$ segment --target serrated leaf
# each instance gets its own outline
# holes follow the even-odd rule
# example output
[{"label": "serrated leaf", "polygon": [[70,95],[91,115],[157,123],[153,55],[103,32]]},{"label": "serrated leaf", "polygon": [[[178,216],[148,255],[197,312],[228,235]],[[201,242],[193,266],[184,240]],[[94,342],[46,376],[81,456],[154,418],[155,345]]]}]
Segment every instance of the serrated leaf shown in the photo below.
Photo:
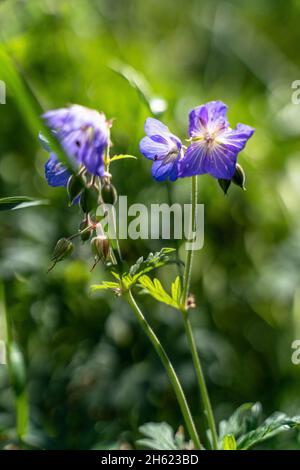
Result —
[{"label": "serrated leaf", "polygon": [[250,403],[246,403],[240,406],[232,415],[228,420],[224,420],[220,422],[219,427],[219,434],[221,441],[225,435],[233,435],[237,438],[251,430],[255,429],[259,424],[261,420],[262,410],[261,404],[257,402],[256,404]]},{"label": "serrated leaf", "polygon": [[33,206],[46,205],[48,204],[48,201],[44,200],[39,200],[31,197],[23,196],[12,196],[14,197],[9,197],[1,198],[0,201],[0,211],[16,210],[31,207]]},{"label": "serrated leaf", "polygon": [[181,297],[182,293],[180,276],[177,276],[174,282],[172,283],[171,290],[172,297],[176,304],[180,305]]},{"label": "serrated leaf", "polygon": [[222,446],[223,450],[236,450],[237,448],[237,446],[235,438],[232,434],[230,435],[228,435],[224,436],[223,441],[223,442]]},{"label": "serrated leaf", "polygon": [[146,438],[141,439],[137,441],[137,444],[142,447],[144,447],[155,450],[178,450],[180,449],[177,444],[175,438],[174,432],[172,428],[166,422],[158,423],[150,423],[152,422],[140,426],[139,430]]},{"label": "serrated leaf", "polygon": [[149,253],[148,257],[144,261],[144,257],[140,257],[136,262],[130,269],[128,275],[129,273],[128,281],[131,287],[138,281],[139,277],[157,268],[167,264],[173,263],[177,263],[180,261],[170,258],[169,254],[175,252],[175,249],[171,248],[162,248],[159,252],[153,253]]},{"label": "serrated leaf", "polygon": [[132,155],[124,154],[119,154],[121,155],[116,155],[110,158],[109,162],[111,163],[112,162],[125,159],[133,159],[137,160],[137,157],[136,157]]},{"label": "serrated leaf", "polygon": [[161,283],[158,279],[154,279],[153,281],[146,275],[144,275],[139,278],[139,285],[145,289],[147,293],[160,302],[161,302],[170,306],[176,309],[179,309],[180,307],[177,301],[174,300],[164,289]]},{"label": "serrated leaf", "polygon": [[262,408],[260,403],[246,403],[237,409],[227,421],[222,421],[219,426],[219,432],[221,444],[226,435],[234,435],[237,445],[237,449],[242,450],[248,449],[259,443],[280,433],[296,427],[300,426],[300,416],[289,417],[284,413],[278,412],[274,413],[262,423]]},{"label": "serrated leaf", "polygon": [[242,436],[238,439],[237,446],[239,450],[245,450],[250,448],[257,444],[278,434],[300,426],[300,416],[296,416],[291,418],[286,415],[285,413],[275,412],[261,424],[258,428],[253,430]]}]

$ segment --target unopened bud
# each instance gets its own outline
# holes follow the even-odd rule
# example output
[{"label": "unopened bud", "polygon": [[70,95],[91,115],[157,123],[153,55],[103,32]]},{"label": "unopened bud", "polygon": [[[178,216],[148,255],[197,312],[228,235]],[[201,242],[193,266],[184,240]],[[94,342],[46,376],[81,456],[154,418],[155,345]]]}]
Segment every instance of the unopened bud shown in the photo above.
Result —
[{"label": "unopened bud", "polygon": [[54,249],[52,256],[51,255],[51,260],[53,263],[48,270],[48,272],[53,269],[57,262],[61,261],[65,258],[71,254],[74,248],[73,244],[69,239],[65,238],[60,238],[62,239],[59,239]]},{"label": "unopened bud", "polygon": [[84,242],[89,240],[91,235],[92,229],[88,230],[90,224],[88,219],[86,219],[82,221],[79,227],[79,231],[82,232],[80,236],[81,240]]},{"label": "unopened bud", "polygon": [[231,184],[231,180],[229,179],[218,179],[218,182],[224,193],[226,195]]},{"label": "unopened bud", "polygon": [[79,196],[83,189],[83,182],[81,177],[76,175],[71,175],[68,181],[67,186],[67,190],[69,198],[69,202],[71,206],[73,204],[75,199]]},{"label": "unopened bud", "polygon": [[95,262],[92,268],[93,269],[100,260],[105,261],[106,261],[107,258],[109,254],[109,249],[110,247],[108,238],[104,235],[98,235],[100,236],[93,237],[91,241],[91,247],[95,258]]},{"label": "unopened bud", "polygon": [[107,204],[115,205],[115,204],[117,200],[117,192],[115,188],[111,183],[107,182],[106,182],[102,185],[101,192],[102,201]]},{"label": "unopened bud", "polygon": [[236,167],[236,169],[232,179],[232,182],[243,189],[243,190],[247,189],[245,187],[245,182],[246,178],[245,173],[241,165],[237,164]]},{"label": "unopened bud", "polygon": [[84,213],[88,213],[97,208],[98,201],[97,200],[97,193],[94,188],[85,188],[82,193],[80,199],[80,205]]}]

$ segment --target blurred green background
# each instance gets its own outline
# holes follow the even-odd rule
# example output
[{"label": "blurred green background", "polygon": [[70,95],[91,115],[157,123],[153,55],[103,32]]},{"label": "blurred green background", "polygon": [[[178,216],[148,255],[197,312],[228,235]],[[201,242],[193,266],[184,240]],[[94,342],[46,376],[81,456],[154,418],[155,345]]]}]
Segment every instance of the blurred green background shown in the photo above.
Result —
[{"label": "blurred green background", "polygon": [[[232,126],[241,121],[257,129],[239,160],[247,174],[247,192],[233,186],[225,198],[215,179],[205,176],[200,178],[200,199],[205,205],[205,246],[196,254],[192,289],[198,305],[191,315],[217,421],[227,417],[239,404],[260,400],[267,415],[277,409],[293,414],[300,413],[300,367],[291,363],[291,341],[300,338],[300,225],[299,221],[300,173],[300,107],[291,103],[292,82],[300,78],[300,62],[298,44],[300,1],[266,0],[239,1],[191,0],[80,0],[4,1],[0,2],[0,36],[45,110],[77,103],[104,111],[108,117],[115,118],[112,133],[115,153],[129,153],[139,156],[137,161],[124,160],[112,165],[114,182],[120,194],[128,195],[129,201],[148,204],[171,200],[183,203],[189,201],[189,180],[180,180],[171,185],[155,183],[150,176],[150,163],[139,155],[138,143],[143,134],[143,121],[151,112],[135,89],[113,69],[120,67],[132,74],[135,68],[149,97],[153,111],[164,99],[167,107],[161,118],[178,136],[186,137],[189,109],[207,101],[219,98],[229,104],[229,118]],[[15,336],[25,355],[28,372],[32,443],[48,449],[86,449],[133,444],[138,435],[138,427],[148,421],[168,421],[176,430],[182,420],[174,395],[163,369],[126,303],[107,294],[91,295],[88,287],[108,276],[99,265],[91,275],[92,257],[88,246],[78,245],[73,258],[60,264],[50,274],[46,274],[50,255],[57,239],[75,232],[80,221],[77,207],[68,208],[65,189],[47,187],[43,174],[46,155],[22,118],[8,88],[6,105],[0,105],[0,174],[1,196],[26,195],[49,199],[50,205],[1,214],[1,240],[0,275],[5,284],[8,310],[13,322]],[[144,304],[147,318],[157,331],[176,366],[190,400],[198,425],[202,422],[195,378],[179,314],[147,297],[137,297]],[[0,439],[4,442],[13,435],[14,421],[13,401],[5,366],[0,366]],[[165,241],[126,241],[121,244],[127,260],[132,263],[141,255],[171,244]],[[297,433],[292,432],[264,443],[264,448],[299,448]],[[166,286],[175,278],[176,268],[162,268],[159,275]]]}]

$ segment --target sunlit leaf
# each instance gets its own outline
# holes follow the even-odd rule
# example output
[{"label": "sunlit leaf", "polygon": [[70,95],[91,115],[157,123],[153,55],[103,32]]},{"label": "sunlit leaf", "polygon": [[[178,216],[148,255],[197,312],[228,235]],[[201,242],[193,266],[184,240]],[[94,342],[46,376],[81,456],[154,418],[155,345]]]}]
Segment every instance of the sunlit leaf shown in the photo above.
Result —
[{"label": "sunlit leaf", "polygon": [[138,440],[137,443],[139,446],[144,447],[155,450],[178,450],[179,448],[177,444],[175,439],[175,435],[173,429],[168,424],[164,422],[160,423],[150,423],[152,422],[140,426],[139,430],[141,434],[145,435],[145,438]]},{"label": "sunlit leaf", "polygon": [[222,446],[223,450],[236,450],[237,448],[235,437],[231,434],[232,435],[226,435],[223,439],[223,444]]},{"label": "sunlit leaf", "polygon": [[300,416],[289,417],[284,413],[276,412],[268,418],[257,428],[240,437],[237,442],[237,447],[241,450],[245,450],[250,448],[257,444],[278,434],[289,430],[295,428],[300,427]]},{"label": "sunlit leaf", "polygon": [[118,160],[129,159],[136,159],[138,158],[132,155],[122,154],[119,155],[116,155],[110,158],[110,163]]},{"label": "sunlit leaf", "polygon": [[164,289],[161,283],[158,279],[151,280],[147,275],[144,275],[139,278],[139,285],[150,295],[157,300],[172,307],[176,309],[180,309],[179,303],[170,296]]},{"label": "sunlit leaf", "polygon": [[23,196],[12,196],[14,197],[9,197],[1,198],[0,201],[0,211],[4,211],[22,209],[34,206],[45,205],[49,204],[47,200],[39,200],[31,197]]},{"label": "sunlit leaf", "polygon": [[231,435],[235,438],[237,445],[237,449],[242,450],[248,449],[263,441],[280,433],[300,426],[300,416],[290,417],[285,414],[278,411],[262,422],[262,408],[260,403],[250,404],[252,403],[246,403],[237,409],[227,421],[222,421],[219,426],[219,434],[222,444],[226,436]]}]

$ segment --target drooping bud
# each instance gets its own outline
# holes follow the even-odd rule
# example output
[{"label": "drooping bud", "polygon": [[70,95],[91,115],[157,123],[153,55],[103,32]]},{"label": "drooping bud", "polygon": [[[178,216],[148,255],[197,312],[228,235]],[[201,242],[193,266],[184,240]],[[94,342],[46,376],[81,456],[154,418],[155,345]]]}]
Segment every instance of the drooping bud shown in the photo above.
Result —
[{"label": "drooping bud", "polygon": [[57,262],[61,261],[68,256],[73,252],[74,246],[72,242],[68,239],[66,238],[62,238],[60,239],[59,239],[55,247],[51,257],[51,260],[53,263],[48,270],[48,272],[53,269]]},{"label": "drooping bud", "polygon": [[107,258],[109,254],[109,249],[110,247],[108,238],[104,235],[99,235],[97,236],[92,238],[91,243],[92,252],[93,252],[95,258],[95,262],[92,268],[93,269],[99,261],[106,261]]},{"label": "drooping bud", "polygon": [[88,213],[97,208],[98,203],[97,198],[98,200],[98,195],[95,189],[93,188],[85,188],[82,193],[80,199],[80,205],[84,213]]},{"label": "drooping bud", "polygon": [[232,179],[232,182],[243,189],[244,190],[246,190],[245,185],[246,176],[244,171],[241,165],[237,164],[236,167],[236,169]]},{"label": "drooping bud", "polygon": [[231,180],[227,179],[218,179],[218,182],[220,186],[224,193],[224,195],[226,195],[231,184]]},{"label": "drooping bud", "polygon": [[102,184],[101,193],[102,201],[106,204],[108,204],[115,205],[115,204],[117,200],[117,192],[114,186],[109,182],[104,182],[103,186]]},{"label": "drooping bud", "polygon": [[71,175],[68,181],[67,186],[67,190],[69,198],[69,204],[71,205],[73,204],[75,199],[79,196],[83,189],[84,185],[81,177],[77,175]]},{"label": "drooping bud", "polygon": [[90,223],[87,217],[80,223],[79,230],[80,232],[84,232],[82,233],[81,233],[80,237],[83,242],[88,241],[90,238],[92,230],[92,228],[91,227],[89,231]]}]

